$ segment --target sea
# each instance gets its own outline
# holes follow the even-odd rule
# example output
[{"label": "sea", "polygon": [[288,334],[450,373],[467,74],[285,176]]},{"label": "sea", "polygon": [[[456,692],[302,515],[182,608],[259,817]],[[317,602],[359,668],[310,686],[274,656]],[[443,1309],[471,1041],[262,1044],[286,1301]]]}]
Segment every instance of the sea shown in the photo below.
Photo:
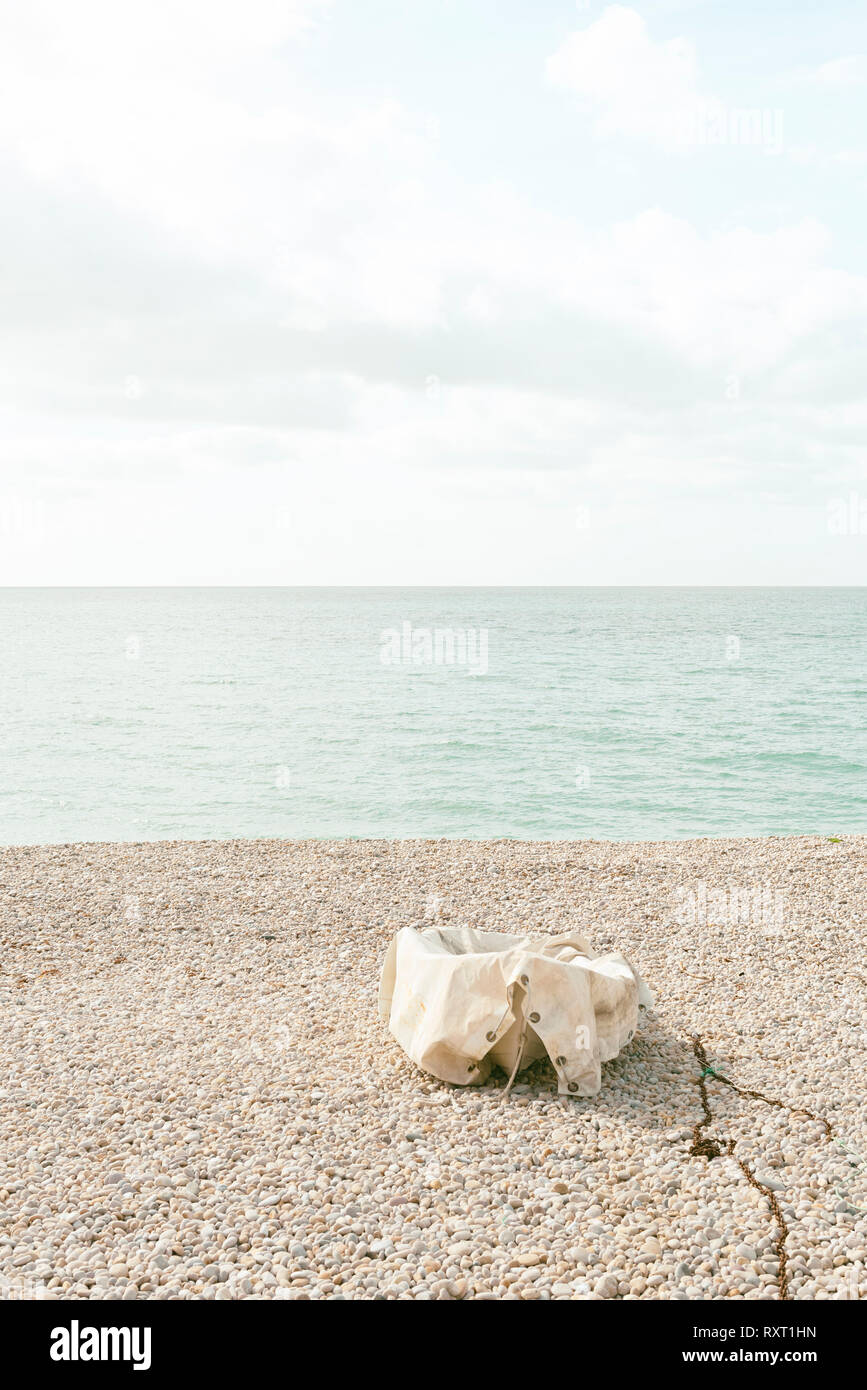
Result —
[{"label": "sea", "polygon": [[9,844],[268,837],[599,839],[632,840],[867,832],[867,588],[171,588],[0,588],[0,843]]}]

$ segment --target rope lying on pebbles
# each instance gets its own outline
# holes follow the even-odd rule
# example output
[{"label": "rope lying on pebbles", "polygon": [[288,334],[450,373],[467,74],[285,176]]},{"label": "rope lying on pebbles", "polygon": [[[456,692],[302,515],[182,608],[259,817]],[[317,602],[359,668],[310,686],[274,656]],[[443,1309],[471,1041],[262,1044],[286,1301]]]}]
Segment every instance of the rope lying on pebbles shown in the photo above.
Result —
[{"label": "rope lying on pebbles", "polygon": [[760,1182],[755,1173],[744,1160],[737,1157],[734,1152],[734,1141],[730,1139],[727,1142],[727,1153],[735,1160],[750,1184],[766,1197],[777,1222],[778,1231],[775,1247],[779,1264],[779,1297],[781,1301],[789,1301],[788,1261],[786,1243],[790,1231],[776,1195],[772,1190]]},{"label": "rope lying on pebbles", "polygon": [[768,1097],[759,1091],[742,1087],[709,1066],[700,1036],[694,1034],[693,1045],[696,1056],[703,1068],[703,1074],[712,1076],[741,1094],[754,1099],[758,1099],[771,1106],[788,1111],[793,1115],[800,1114],[822,1125],[828,1139],[833,1139],[833,1130],[829,1121],[825,1118],[817,1115],[803,1107],[790,1107],[779,1099]]},{"label": "rope lying on pebbles", "polygon": [[702,1069],[697,1081],[699,1089],[704,1116],[693,1128],[693,1142],[690,1152],[690,1156],[701,1156],[711,1159],[719,1157],[721,1153],[720,1147],[711,1137],[702,1137],[702,1131],[713,1123],[713,1115],[710,1107],[705,1078],[710,1072],[705,1051],[701,1039],[698,1035],[693,1035],[693,1049]]},{"label": "rope lying on pebbles", "polygon": [[777,1223],[778,1231],[775,1247],[779,1264],[779,1297],[782,1302],[790,1299],[786,1243],[790,1230],[775,1192],[758,1179],[753,1169],[735,1154],[735,1142],[730,1138],[724,1141],[725,1150],[718,1141],[702,1132],[714,1122],[705,1080],[710,1077],[723,1083],[740,1094],[786,1111],[793,1115],[802,1115],[822,1125],[828,1139],[833,1140],[833,1128],[828,1120],[803,1107],[791,1107],[778,1099],[769,1097],[758,1091],[742,1087],[710,1066],[701,1036],[692,1035],[693,1052],[701,1068],[697,1081],[704,1117],[694,1125],[690,1155],[712,1159],[722,1156],[723,1152],[734,1159],[750,1184],[766,1198]]}]

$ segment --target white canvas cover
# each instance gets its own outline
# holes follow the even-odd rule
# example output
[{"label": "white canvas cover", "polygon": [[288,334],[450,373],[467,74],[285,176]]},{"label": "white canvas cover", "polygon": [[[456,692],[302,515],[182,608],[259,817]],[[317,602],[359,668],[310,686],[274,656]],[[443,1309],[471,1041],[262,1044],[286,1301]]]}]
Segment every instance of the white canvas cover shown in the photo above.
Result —
[{"label": "white canvas cover", "polygon": [[650,1007],[653,998],[630,963],[620,953],[596,954],[585,937],[491,933],[468,928],[407,927],[398,931],[389,946],[381,977],[378,1011],[404,1050],[419,1067],[443,1081],[463,1085],[483,1083],[495,1062],[512,1075],[547,1053],[557,1073],[561,1095],[594,1096],[601,1087],[601,1064],[615,1057],[637,1030],[640,1005]]}]

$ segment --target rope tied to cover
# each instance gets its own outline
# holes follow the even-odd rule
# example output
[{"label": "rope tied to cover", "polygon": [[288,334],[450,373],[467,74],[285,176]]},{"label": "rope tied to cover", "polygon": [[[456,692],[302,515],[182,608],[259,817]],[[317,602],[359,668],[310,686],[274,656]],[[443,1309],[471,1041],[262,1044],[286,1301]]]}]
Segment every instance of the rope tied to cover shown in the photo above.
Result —
[{"label": "rope tied to cover", "polygon": [[517,1074],[526,1049],[529,1021],[528,1017],[530,996],[529,981],[528,976],[521,976],[525,991],[525,997],[522,1007],[523,1022],[518,1051],[514,1065],[503,1094],[502,1103],[506,1103],[509,1097],[512,1086]]}]

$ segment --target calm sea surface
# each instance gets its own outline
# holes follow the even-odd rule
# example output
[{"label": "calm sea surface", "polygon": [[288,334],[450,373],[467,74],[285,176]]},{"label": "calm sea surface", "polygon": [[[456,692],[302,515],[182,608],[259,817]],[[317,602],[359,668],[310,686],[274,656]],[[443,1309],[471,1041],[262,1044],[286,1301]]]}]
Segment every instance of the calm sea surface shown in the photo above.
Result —
[{"label": "calm sea surface", "polygon": [[655,838],[867,831],[867,589],[170,589],[0,590],[0,842],[13,843],[180,838],[377,836],[382,837]]}]

